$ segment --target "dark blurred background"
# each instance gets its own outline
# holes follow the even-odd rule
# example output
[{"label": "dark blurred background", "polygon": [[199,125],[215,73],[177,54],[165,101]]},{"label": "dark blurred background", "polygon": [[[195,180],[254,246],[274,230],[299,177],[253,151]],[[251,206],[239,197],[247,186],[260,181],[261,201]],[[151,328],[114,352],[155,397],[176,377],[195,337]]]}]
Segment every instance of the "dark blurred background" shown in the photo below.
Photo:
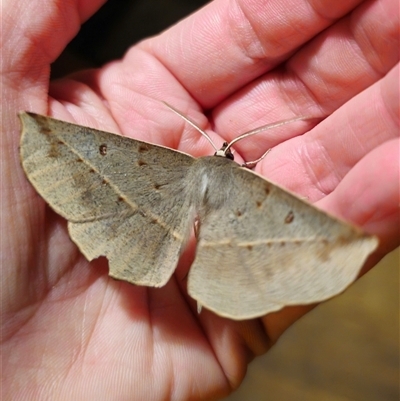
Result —
[{"label": "dark blurred background", "polygon": [[[378,266],[340,296],[329,301],[318,307],[294,325],[268,354],[255,360],[250,366],[242,387],[224,401],[304,401],[399,401],[399,248],[384,259]],[[53,65],[52,76],[59,77],[83,68],[100,66],[109,60],[120,58],[130,46],[144,38],[157,34],[208,2],[200,0],[109,0],[96,15],[86,22],[77,36]]]},{"label": "dark blurred background", "polygon": [[204,0],[108,0],[95,15],[84,24],[79,33],[71,42],[63,53],[53,65],[52,72],[52,78],[58,78],[78,69],[100,66],[110,60],[121,58],[128,48],[142,39],[155,35],[166,29],[178,21],[209,2]]}]

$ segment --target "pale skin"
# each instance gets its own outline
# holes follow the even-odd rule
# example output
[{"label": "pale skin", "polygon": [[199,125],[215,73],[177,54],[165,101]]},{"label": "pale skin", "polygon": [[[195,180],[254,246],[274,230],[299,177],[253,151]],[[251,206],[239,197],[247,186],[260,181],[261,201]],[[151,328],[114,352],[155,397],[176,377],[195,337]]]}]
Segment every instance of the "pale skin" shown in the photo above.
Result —
[{"label": "pale skin", "polygon": [[186,296],[184,279],[192,258],[193,246],[183,256],[176,273],[163,289],[142,288],[109,279],[105,259],[88,263],[68,237],[65,220],[54,214],[29,184],[18,162],[19,129],[18,110],[28,110],[178,149],[198,157],[212,152],[208,142],[158,101],[165,100],[197,122],[219,144],[257,126],[303,114],[326,118],[321,124],[300,123],[243,140],[235,146],[236,160],[255,160],[270,147],[272,151],[256,166],[256,171],[315,203],[319,207],[380,237],[381,247],[368,261],[363,271],[368,270],[385,254],[398,245],[399,205],[398,161],[399,155],[398,4],[397,0],[304,2],[284,0],[217,0],[162,35],[133,46],[124,57],[97,70],[86,71],[50,84],[49,67],[85,21],[99,8],[103,1],[18,0],[2,4],[2,186],[1,193],[2,317],[2,399],[103,400],[147,399],[200,400],[223,397],[239,385],[252,358],[269,350],[286,328],[308,311],[312,306],[291,307],[256,320],[237,322],[221,318],[204,309],[198,316],[195,302]]}]

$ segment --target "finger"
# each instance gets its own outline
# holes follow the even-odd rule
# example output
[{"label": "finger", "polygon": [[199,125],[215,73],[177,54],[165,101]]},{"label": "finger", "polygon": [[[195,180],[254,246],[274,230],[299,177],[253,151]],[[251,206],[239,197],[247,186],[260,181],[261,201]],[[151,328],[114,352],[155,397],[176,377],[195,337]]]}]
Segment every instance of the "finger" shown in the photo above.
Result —
[{"label": "finger", "polygon": [[[362,270],[362,275],[370,269],[387,253],[399,245],[399,239],[398,232],[400,223],[399,212],[400,201],[399,196],[400,190],[399,185],[399,154],[400,144],[399,139],[394,139],[383,144],[363,158],[349,173],[332,193],[317,204],[321,208],[335,215],[353,223],[362,228],[367,232],[377,235],[380,240],[380,246],[377,252],[371,256]],[[261,319],[272,342],[276,341],[284,331],[302,316],[312,309],[316,305],[306,305],[304,306],[287,307],[277,312],[269,314]]]},{"label": "finger", "polygon": [[[2,34],[2,55],[3,59],[2,70],[3,81],[12,89],[8,94],[19,99],[18,108],[39,102],[41,111],[45,110],[45,102],[47,93],[50,65],[79,30],[81,23],[97,10],[104,2],[104,0],[95,0],[68,2],[57,0],[49,1],[37,0],[29,2],[21,1],[5,3],[3,8],[4,16]],[[9,106],[17,107],[14,102]]]},{"label": "finger", "polygon": [[[249,129],[286,118],[302,115],[327,116],[344,104],[351,98],[383,77],[398,63],[399,38],[398,33],[399,25],[398,2],[393,0],[366,1],[344,18],[328,28],[300,50],[281,68],[263,76],[226,100],[213,114],[215,130],[228,140]],[[268,132],[257,138],[262,138],[266,149],[292,137],[299,132],[290,129],[278,130],[276,134]],[[243,141],[239,152],[249,152],[248,143]]]},{"label": "finger", "polygon": [[[16,147],[20,136],[16,134],[19,129],[19,123],[16,115],[18,111],[26,109],[44,113],[47,111],[50,64],[60,53],[68,42],[76,34],[83,19],[96,10],[102,4],[103,0],[95,0],[72,3],[73,2],[36,0],[29,2],[22,1],[6,2],[2,9],[4,18],[2,20],[2,53],[1,76],[3,87],[3,127],[7,128],[6,132],[8,135],[3,137],[3,144],[5,151],[2,156],[4,160],[11,163],[10,168],[15,173],[18,169],[18,159],[14,157]],[[14,177],[13,187],[18,186]],[[5,184],[10,177],[6,176]],[[22,173],[18,178],[22,180]],[[24,180],[22,186],[26,185]]]},{"label": "finger", "polygon": [[139,47],[154,55],[203,107],[211,108],[241,87],[277,65],[300,46],[331,24],[333,20],[339,18],[349,12],[360,1],[338,2],[333,1],[315,2],[310,6],[309,2],[303,2],[274,0],[270,1],[250,0],[232,2],[227,0],[213,1],[207,6],[155,40],[143,42]]},{"label": "finger", "polygon": [[[131,135],[134,126],[140,138],[175,147],[195,155],[207,154],[210,149],[205,141],[199,143],[193,138],[199,138],[196,132],[188,136],[187,127],[175,117],[171,118],[159,106],[155,106],[151,99],[167,100],[194,120],[204,129],[210,128],[195,101],[188,95],[186,87],[194,81],[201,91],[205,90],[212,98],[215,91],[223,95],[225,67],[235,71],[236,76],[230,83],[242,85],[241,77],[246,77],[245,67],[241,66],[240,58],[230,57],[229,49],[233,46],[229,41],[229,34],[220,36],[228,43],[220,49],[227,50],[224,66],[218,65],[221,75],[212,70],[214,63],[200,61],[202,57],[209,57],[205,50],[188,41],[187,26],[198,27],[193,21],[203,17],[192,16],[191,23],[183,22],[164,35],[131,49],[122,62],[110,64],[98,75],[96,84],[123,132]],[[272,73],[246,88],[223,104],[214,115],[215,129],[222,138],[231,139],[248,129],[298,114],[316,115],[327,114],[375,79],[361,62],[354,63],[354,69],[346,70],[354,59],[353,50],[355,39],[348,31],[352,21],[349,16],[343,23],[332,26],[331,31],[305,47],[293,60],[286,73]],[[359,30],[367,30],[371,25],[383,42],[374,44],[371,48],[382,48],[381,43],[392,48],[394,24],[382,24],[376,27],[377,15],[384,20],[384,12],[366,7],[364,14],[361,7],[357,10]],[[273,133],[269,131],[258,138],[272,138],[272,141],[266,141],[262,153],[269,147],[305,131],[303,126],[294,125]],[[253,160],[260,156],[249,154],[255,147],[259,152],[261,139],[254,138],[255,142],[242,141],[237,148],[246,160]],[[342,15],[347,9],[338,9],[339,5],[328,4],[321,10],[332,17]],[[329,83],[337,81],[335,92],[337,98],[334,103],[330,101],[330,86],[323,83],[325,78],[330,78]],[[171,40],[171,46],[176,45],[169,37],[177,39],[181,34],[180,50],[166,45]],[[161,127],[156,116],[160,117],[165,135],[153,134]],[[180,72],[190,70],[190,80],[179,76]],[[331,72],[332,60],[344,60]],[[222,16],[225,9],[221,6],[213,11]],[[169,63],[171,58],[180,65],[174,69]],[[193,68],[194,48],[196,52],[196,68]],[[389,55],[384,63],[386,68],[391,62]],[[320,91],[319,99],[314,98],[313,93]],[[183,131],[185,135],[185,143],[181,146]],[[351,55],[343,58],[344,49]],[[333,10],[333,14],[328,14],[329,6]],[[318,104],[325,99],[326,105]],[[308,89],[302,82],[303,78],[306,82]],[[334,39],[343,36],[345,40]],[[287,10],[282,15],[290,14]],[[386,54],[397,54],[393,51]],[[200,15],[206,11],[200,10]],[[305,38],[299,33],[299,38]]]},{"label": "finger", "polygon": [[[134,58],[125,57],[122,61],[116,61],[108,64],[100,70],[89,70],[73,74],[66,78],[52,83],[50,90],[51,97],[49,106],[52,114],[58,118],[95,128],[122,134],[129,137],[169,147],[189,153],[195,156],[208,155],[214,150],[207,140],[196,130],[187,124],[167,107],[162,101],[169,101],[173,93],[173,105],[203,129],[209,130],[210,126],[208,120],[194,100],[189,98],[186,91],[156,59],[144,51],[136,51]],[[223,143],[217,134],[209,133],[218,145]]]},{"label": "finger", "polygon": [[[159,37],[152,39],[132,48],[120,63],[112,63],[98,75],[100,91],[107,100],[115,118],[127,127],[124,121],[128,112],[132,115],[130,125],[152,117],[148,111],[155,108],[147,98],[151,97],[169,101],[186,114],[188,110],[197,108],[196,104],[190,98],[188,91],[204,105],[215,103],[269,69],[311,37],[327,27],[333,19],[346,14],[358,1],[354,1],[339,5],[334,2],[312,9],[306,5],[294,9],[291,1],[276,1],[270,2],[250,1],[234,3],[223,0],[214,2]],[[285,37],[284,44],[280,43],[275,39]],[[206,129],[205,123],[200,123],[201,127]],[[145,130],[149,128],[144,121]],[[258,38],[264,38],[260,43]]]},{"label": "finger", "polygon": [[[12,269],[7,271],[7,294],[26,294],[26,298],[12,299],[15,304],[7,306],[18,309],[21,301],[25,308],[30,296],[42,296],[36,282],[32,280],[32,262],[45,251],[44,245],[49,239],[44,222],[46,216],[43,202],[28,183],[20,165],[17,151],[18,147],[20,127],[16,112],[26,109],[47,113],[47,94],[50,66],[50,62],[54,60],[66,44],[78,30],[81,20],[88,17],[103,2],[98,0],[94,1],[76,2],[34,0],[28,1],[2,2],[2,27],[1,40],[2,60],[1,67],[2,97],[2,179],[1,202],[2,209],[1,232],[8,234],[3,236],[2,245],[7,261],[5,268]],[[45,268],[41,265],[43,276],[35,278],[40,281],[46,275]]]},{"label": "finger", "polygon": [[399,245],[400,240],[398,233],[400,222],[399,208],[400,198],[399,163],[400,139],[396,138],[386,142],[369,153],[356,164],[343,179],[334,191],[318,203],[318,206],[345,220],[350,221],[361,227],[366,231],[379,236],[380,240],[380,250],[382,255],[389,252]]},{"label": "finger", "polygon": [[261,163],[258,170],[268,178],[293,191],[313,202],[317,201],[333,191],[350,170],[364,157],[370,152],[384,143],[399,136],[398,76],[400,68],[396,67],[381,80],[354,98],[308,133],[276,146]]}]

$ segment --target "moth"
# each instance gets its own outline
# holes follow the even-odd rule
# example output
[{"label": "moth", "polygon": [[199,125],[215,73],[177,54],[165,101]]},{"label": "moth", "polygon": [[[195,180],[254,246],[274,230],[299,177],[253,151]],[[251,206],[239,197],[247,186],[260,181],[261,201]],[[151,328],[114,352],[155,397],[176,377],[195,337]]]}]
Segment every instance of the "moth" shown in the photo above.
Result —
[{"label": "moth", "polygon": [[[307,304],[323,301],[341,292],[353,282],[367,258],[378,246],[377,238],[318,209],[304,200],[233,161],[232,146],[236,141],[266,129],[288,123],[292,120],[271,124],[246,133],[224,145],[211,156],[196,158],[184,153],[161,146],[23,111],[19,116],[22,123],[20,153],[23,169],[34,188],[55,211],[67,220],[70,237],[89,261],[101,256],[108,257],[110,277],[137,285],[159,287],[166,284],[173,273],[195,220],[198,222],[196,255],[188,275],[188,293],[201,305],[221,316],[239,320],[259,317],[288,305]],[[169,107],[207,137],[206,133],[175,109]]]}]

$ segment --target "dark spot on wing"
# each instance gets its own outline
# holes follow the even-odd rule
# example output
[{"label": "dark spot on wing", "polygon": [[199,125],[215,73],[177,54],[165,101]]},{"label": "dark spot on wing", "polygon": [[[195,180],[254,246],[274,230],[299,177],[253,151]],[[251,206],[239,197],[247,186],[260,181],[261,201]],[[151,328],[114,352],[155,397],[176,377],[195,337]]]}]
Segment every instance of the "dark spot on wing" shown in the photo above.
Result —
[{"label": "dark spot on wing", "polygon": [[285,224],[291,224],[289,223],[293,222],[294,218],[294,214],[291,210],[287,215],[284,220]]},{"label": "dark spot on wing", "polygon": [[250,252],[253,248],[253,246],[251,245],[247,245],[247,248]]},{"label": "dark spot on wing", "polygon": [[125,202],[126,200],[126,198],[122,196],[119,196],[118,198],[118,202]]},{"label": "dark spot on wing", "polygon": [[237,209],[236,214],[238,217],[242,216],[242,213],[239,209],[238,211]]},{"label": "dark spot on wing", "polygon": [[154,189],[158,190],[162,187],[161,186],[160,184],[154,184]]},{"label": "dark spot on wing", "polygon": [[142,160],[138,160],[137,164],[139,165],[137,166],[145,166],[148,164],[146,162]]},{"label": "dark spot on wing", "polygon": [[143,153],[149,150],[150,150],[150,146],[148,144],[142,143],[141,143],[138,148],[138,152],[141,153]]},{"label": "dark spot on wing", "polygon": [[281,247],[285,246],[287,244],[283,241],[281,241],[280,244]]},{"label": "dark spot on wing", "polygon": [[99,151],[100,155],[105,156],[107,153],[107,145],[105,144],[101,144],[99,147]]},{"label": "dark spot on wing", "polygon": [[76,162],[81,163],[83,162],[83,159],[79,158],[78,159],[77,157]]},{"label": "dark spot on wing", "polygon": [[265,194],[268,196],[270,193],[270,188],[271,187],[267,186],[265,188]]},{"label": "dark spot on wing", "polygon": [[90,168],[89,172],[93,174],[94,172],[95,174],[95,170],[92,168]]},{"label": "dark spot on wing", "polygon": [[48,127],[46,127],[42,126],[40,130],[40,132],[46,135],[48,135],[52,133],[52,130]]},{"label": "dark spot on wing", "polygon": [[[59,146],[60,142],[56,143],[55,143],[52,141],[50,141],[50,148],[48,152],[48,157],[51,158],[55,158],[59,157],[61,152],[60,151]],[[60,143],[63,144],[63,142]]]},{"label": "dark spot on wing", "polygon": [[261,208],[262,204],[262,202],[260,201],[258,201],[256,202],[257,208]]},{"label": "dark spot on wing", "polygon": [[318,255],[320,260],[323,262],[327,262],[330,258],[330,255],[333,249],[333,247],[329,247],[329,241],[325,238],[324,237],[321,241],[324,246],[321,250]]}]

